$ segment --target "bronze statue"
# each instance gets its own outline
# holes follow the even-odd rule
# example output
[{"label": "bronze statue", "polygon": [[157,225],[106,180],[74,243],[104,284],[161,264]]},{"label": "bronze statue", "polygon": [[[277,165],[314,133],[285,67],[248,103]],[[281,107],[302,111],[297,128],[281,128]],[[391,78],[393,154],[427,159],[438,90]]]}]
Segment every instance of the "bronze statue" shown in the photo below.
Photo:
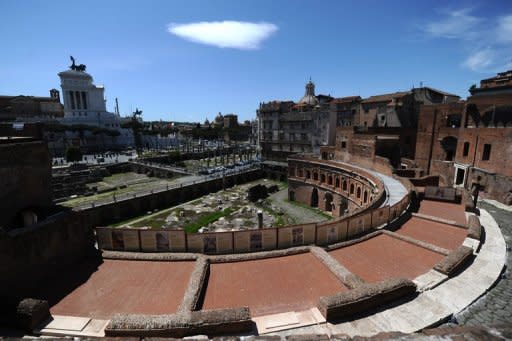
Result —
[{"label": "bronze statue", "polygon": [[75,62],[75,58],[72,56],[70,56],[71,62],[72,60],[72,64],[69,68],[72,70],[78,71],[85,72],[86,68],[86,65],[84,64],[76,65]]}]

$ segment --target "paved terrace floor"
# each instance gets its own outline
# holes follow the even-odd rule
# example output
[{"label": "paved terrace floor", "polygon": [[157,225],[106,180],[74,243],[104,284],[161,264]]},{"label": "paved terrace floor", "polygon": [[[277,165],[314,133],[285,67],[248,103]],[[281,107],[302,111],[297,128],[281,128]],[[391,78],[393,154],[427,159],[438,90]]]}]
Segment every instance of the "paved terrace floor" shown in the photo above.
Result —
[{"label": "paved terrace floor", "polygon": [[438,222],[413,216],[396,231],[399,234],[407,236],[449,250],[454,250],[463,243],[467,235],[467,229],[462,228],[451,225]]},{"label": "paved terrace floor", "polygon": [[305,310],[316,306],[319,297],[331,295],[348,289],[314,256],[309,253],[283,257],[230,263],[214,264],[210,265],[210,275],[203,305],[203,309],[208,309],[249,306],[252,316],[258,316],[284,312]]},{"label": "paved terrace floor", "polygon": [[391,278],[404,277],[409,279],[413,279],[422,274],[427,272],[445,256],[443,255],[385,234],[382,234],[375,237],[353,245],[335,250],[330,252],[331,256],[333,257],[350,271],[358,276],[367,282],[376,282]]},{"label": "paved terrace floor", "polygon": [[[194,266],[194,262],[169,262],[147,261],[112,260],[105,259],[96,269],[91,268],[91,264],[85,263],[77,265],[46,283],[41,289],[40,297],[49,300],[52,315],[62,315],[108,319],[117,313],[150,314],[168,314],[176,312],[181,302]],[[70,293],[64,297],[58,296],[66,292]]]},{"label": "paved terrace floor", "polygon": [[465,210],[463,204],[450,203],[430,200],[421,200],[419,209],[418,213],[424,214],[448,220],[454,221],[455,223],[465,225],[466,223],[466,215]]}]

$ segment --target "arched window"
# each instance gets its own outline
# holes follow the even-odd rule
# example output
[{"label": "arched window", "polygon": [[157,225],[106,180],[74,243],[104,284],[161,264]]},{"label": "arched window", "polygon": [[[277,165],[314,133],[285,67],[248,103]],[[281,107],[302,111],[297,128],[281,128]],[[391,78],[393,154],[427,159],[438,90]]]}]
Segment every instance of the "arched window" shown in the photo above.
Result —
[{"label": "arched window", "polygon": [[337,176],[335,179],[335,186],[336,188],[340,187],[340,180]]},{"label": "arched window", "polygon": [[325,175],[323,174],[321,174],[320,180],[321,178],[321,183],[325,183]]},{"label": "arched window", "polygon": [[351,184],[350,187],[350,194],[354,194],[355,188],[354,184]]},{"label": "arched window", "polygon": [[368,192],[369,191],[365,190],[363,196],[363,202],[366,203],[367,203],[368,199]]},{"label": "arched window", "polygon": [[318,181],[318,174],[319,173],[315,172],[313,174],[313,179],[314,181]]},{"label": "arched window", "polygon": [[345,180],[347,179],[343,180],[343,188],[342,186],[343,191],[347,191],[347,180]]},{"label": "arched window", "polygon": [[356,194],[357,198],[359,198],[361,197],[361,189],[359,186],[357,189],[357,196]]}]

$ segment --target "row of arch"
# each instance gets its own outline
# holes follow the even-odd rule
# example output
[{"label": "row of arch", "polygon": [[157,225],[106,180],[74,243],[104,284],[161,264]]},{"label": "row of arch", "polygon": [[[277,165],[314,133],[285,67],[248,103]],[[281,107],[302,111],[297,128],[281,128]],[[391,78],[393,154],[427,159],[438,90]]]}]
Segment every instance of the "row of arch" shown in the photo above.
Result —
[{"label": "row of arch", "polygon": [[341,174],[337,172],[332,172],[319,169],[312,169],[306,166],[294,165],[290,162],[289,165],[289,177],[302,179],[308,182],[316,183],[341,195],[348,198],[359,206],[363,206],[373,202],[376,192],[377,194],[376,188],[369,183],[367,184],[346,174]]}]

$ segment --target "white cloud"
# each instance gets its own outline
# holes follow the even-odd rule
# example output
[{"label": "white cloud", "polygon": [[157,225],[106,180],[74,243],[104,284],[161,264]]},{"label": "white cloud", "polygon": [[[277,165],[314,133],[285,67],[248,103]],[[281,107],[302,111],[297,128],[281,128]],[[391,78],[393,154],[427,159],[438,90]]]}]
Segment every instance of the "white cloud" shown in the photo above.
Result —
[{"label": "white cloud", "polygon": [[463,66],[464,66],[474,71],[485,71],[493,64],[494,60],[494,51],[487,47],[486,49],[478,51],[472,54],[464,61]]},{"label": "white cloud", "polygon": [[232,48],[249,50],[259,48],[262,42],[278,30],[277,26],[271,23],[256,23],[237,21],[218,21],[214,22],[202,22],[183,24],[179,24],[173,23],[168,26],[168,32],[187,40],[198,43],[216,46],[222,48]]},{"label": "white cloud", "polygon": [[475,32],[474,30],[481,20],[481,19],[469,14],[471,10],[469,9],[460,9],[462,10],[447,11],[445,17],[437,21],[430,22],[425,25],[424,31],[436,38],[463,39],[468,39],[472,37]]},{"label": "white cloud", "polygon": [[498,18],[497,35],[497,39],[501,42],[507,43],[508,42],[512,42],[512,15],[507,15],[509,16],[505,16]]}]

